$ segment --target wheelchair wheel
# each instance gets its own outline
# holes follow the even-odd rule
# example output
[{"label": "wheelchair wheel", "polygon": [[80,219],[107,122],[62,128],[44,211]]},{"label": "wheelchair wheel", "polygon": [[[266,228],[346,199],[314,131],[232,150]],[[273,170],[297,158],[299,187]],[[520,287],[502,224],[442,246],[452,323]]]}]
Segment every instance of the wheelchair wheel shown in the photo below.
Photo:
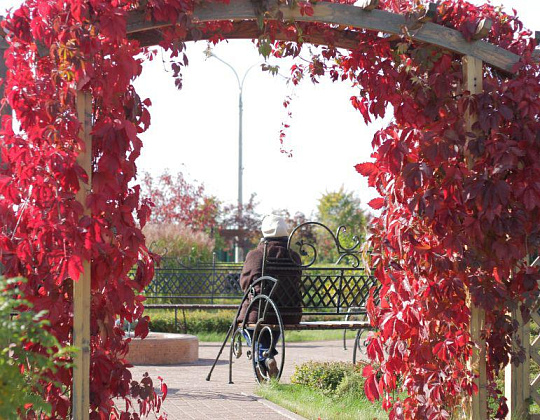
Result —
[{"label": "wheelchair wheel", "polygon": [[268,297],[264,295],[259,295],[254,298],[247,311],[249,314],[252,307],[259,307],[258,318],[252,333],[251,354],[252,363],[256,380],[260,383],[264,383],[273,380],[279,381],[283,370],[285,358],[285,341],[283,324],[280,312],[274,302]]},{"label": "wheelchair wheel", "polygon": [[247,347],[246,357],[251,360],[251,342],[245,337],[248,337],[246,331],[239,327],[236,330],[231,339],[231,350],[232,354],[231,359],[233,358],[239,359],[243,354],[243,350],[244,346]]}]

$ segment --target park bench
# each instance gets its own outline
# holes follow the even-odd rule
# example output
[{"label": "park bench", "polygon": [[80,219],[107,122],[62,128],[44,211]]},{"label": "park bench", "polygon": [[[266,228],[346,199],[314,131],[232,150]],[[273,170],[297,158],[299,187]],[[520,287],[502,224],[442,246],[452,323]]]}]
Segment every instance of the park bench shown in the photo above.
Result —
[{"label": "park bench", "polygon": [[238,282],[242,267],[242,263],[234,263],[218,262],[214,255],[212,262],[184,262],[163,257],[161,267],[156,267],[153,280],[145,290],[146,302],[145,309],[159,309],[174,310],[175,330],[178,330],[179,322],[179,310],[182,315],[183,331],[187,332],[186,310],[205,310],[226,309],[235,310],[243,297],[243,293]]},{"label": "park bench", "polygon": [[[244,352],[253,365],[255,377],[258,382],[268,381],[270,377],[261,366],[262,359],[268,354],[259,355],[260,340],[265,335],[264,341],[273,343],[271,347],[277,350],[276,360],[278,373],[272,377],[279,381],[285,362],[285,332],[292,330],[351,330],[356,332],[352,357],[355,364],[361,343],[362,332],[371,328],[366,316],[366,304],[371,290],[377,299],[378,287],[376,279],[364,268],[360,241],[354,236],[349,246],[343,246],[340,236],[346,229],[341,226],[335,234],[326,226],[316,222],[307,222],[295,228],[289,236],[287,247],[290,257],[288,262],[273,260],[267,256],[265,247],[262,271],[262,276],[255,281],[243,296],[229,330],[206,379],[210,380],[213,371],[227,343],[230,338],[229,365],[229,383],[233,383],[232,378],[233,359],[240,357]],[[280,271],[289,273],[294,269],[301,271],[300,289],[302,321],[295,324],[284,324],[283,315],[298,314],[298,304],[293,307],[287,306],[282,296],[277,299],[276,291],[280,281]],[[301,234],[314,227],[320,229],[327,233],[337,252],[336,263],[317,264],[318,251],[312,234],[307,239]],[[242,305],[245,300],[249,302],[247,313],[254,307],[257,311],[257,322],[248,324],[247,317],[242,322],[238,319]],[[295,253],[300,256],[301,262],[291,256]]]}]

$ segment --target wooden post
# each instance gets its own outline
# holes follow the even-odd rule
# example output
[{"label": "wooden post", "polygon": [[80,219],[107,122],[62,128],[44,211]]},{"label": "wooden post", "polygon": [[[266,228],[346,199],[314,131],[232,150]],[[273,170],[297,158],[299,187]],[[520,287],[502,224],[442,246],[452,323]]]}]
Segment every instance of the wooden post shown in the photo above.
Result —
[{"label": "wooden post", "polygon": [[516,366],[514,363],[509,363],[505,369],[505,394],[509,411],[508,416],[509,419],[524,419],[528,418],[528,405],[527,401],[531,395],[530,390],[530,323],[524,324],[521,314],[521,310],[512,310],[511,317],[519,323],[518,329],[512,338],[513,351],[519,351],[520,345],[524,347],[525,355],[525,361]]},{"label": "wooden post", "polygon": [[[518,328],[512,338],[512,346],[514,351],[518,351],[522,345],[525,355],[525,361],[517,366],[510,362],[505,369],[505,395],[509,409],[508,418],[515,419],[539,418],[538,414],[534,415],[530,415],[530,403],[533,402],[540,407],[540,395],[538,391],[540,387],[540,375],[536,375],[535,379],[531,382],[530,378],[531,368],[530,369],[531,360],[540,366],[540,337],[536,337],[532,344],[530,332],[532,322],[540,326],[540,316],[538,313],[538,309],[540,302],[536,302],[531,311],[531,320],[525,325],[519,308],[511,312],[512,319],[518,322]],[[536,258],[531,264],[533,266],[540,264],[540,259]],[[526,261],[530,261],[529,256]]]},{"label": "wooden post", "polygon": [[[469,368],[475,376],[474,382],[478,389],[478,393],[472,395],[469,410],[469,417],[474,420],[482,420],[487,419],[487,401],[486,344],[481,335],[485,321],[485,313],[483,309],[477,307],[471,300],[470,305],[471,318],[470,323],[470,331],[471,339],[475,344],[472,356],[469,362]],[[464,90],[469,91],[472,95],[481,93],[483,90],[483,62],[480,60],[471,56],[464,56],[462,60],[464,80]],[[473,112],[468,112],[465,116],[466,128],[466,132],[472,132],[472,128],[478,117]],[[467,156],[468,166],[471,167],[472,163],[470,156]]]},{"label": "wooden post", "polygon": [[[0,32],[0,78],[4,80],[4,83],[0,87],[0,100],[4,98],[5,79],[7,72],[7,68],[5,63],[4,54],[8,46],[8,44]],[[6,102],[0,111],[0,117],[3,115],[11,115],[12,110],[10,106]],[[0,16],[0,21],[2,20]]]},{"label": "wooden post", "polygon": [[[80,278],[73,285],[73,345],[79,349],[75,357],[73,375],[72,402],[72,419],[77,420],[89,420],[90,378],[90,325],[91,303],[91,262],[84,260],[83,265],[83,272]],[[86,206],[86,198],[91,188],[92,164],[92,139],[91,135],[92,123],[92,97],[90,93],[79,92],[77,96],[77,111],[79,120],[82,124],[80,137],[84,141],[85,149],[81,151],[78,157],[78,162],[88,175],[88,184],[82,184],[76,199],[84,206],[86,216],[90,214],[89,210]]]}]

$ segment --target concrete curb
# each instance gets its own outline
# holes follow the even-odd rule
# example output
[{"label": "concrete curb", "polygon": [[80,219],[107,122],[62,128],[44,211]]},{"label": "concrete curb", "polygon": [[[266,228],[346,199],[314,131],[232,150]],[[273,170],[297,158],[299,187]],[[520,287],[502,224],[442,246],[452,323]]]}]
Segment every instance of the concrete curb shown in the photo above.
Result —
[{"label": "concrete curb", "polygon": [[242,392],[242,394],[256,399],[259,402],[287,419],[296,420],[306,420],[306,418],[301,416],[282,407],[262,397],[252,394],[247,394]]}]

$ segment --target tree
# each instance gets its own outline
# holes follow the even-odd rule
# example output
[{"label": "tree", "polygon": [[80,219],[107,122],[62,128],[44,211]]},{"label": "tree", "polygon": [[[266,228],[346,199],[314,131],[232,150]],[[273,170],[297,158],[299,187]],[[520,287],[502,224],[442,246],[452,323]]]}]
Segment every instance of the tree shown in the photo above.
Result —
[{"label": "tree", "polygon": [[317,216],[318,221],[326,225],[334,231],[340,226],[345,226],[354,230],[357,236],[365,237],[365,232],[369,217],[361,207],[361,200],[353,192],[345,191],[343,185],[338,191],[326,192],[319,198],[317,208]]},{"label": "tree", "polygon": [[254,192],[247,203],[241,206],[234,204],[224,206],[220,213],[219,233],[227,246],[232,247],[233,241],[237,240],[238,245],[243,251],[244,255],[257,241],[260,236],[261,216],[257,213],[256,208],[259,203],[255,201],[256,195]]},{"label": "tree", "polygon": [[144,175],[142,182],[143,192],[153,204],[153,209],[149,221],[157,224],[166,223],[172,223],[181,224],[196,231],[211,231],[215,226],[220,202],[214,197],[205,194],[204,184],[198,184],[188,182],[182,172],[178,172],[175,176],[166,171],[154,179],[147,171]]},{"label": "tree", "polygon": [[[361,207],[361,200],[352,192],[346,191],[343,186],[338,191],[326,192],[318,199],[317,212],[316,217],[317,221],[325,225],[335,234],[340,226],[345,226],[347,230],[339,233],[340,244],[345,247],[350,247],[355,245],[355,236],[362,242],[366,237],[366,230],[370,217]],[[316,234],[321,259],[325,261],[336,262],[338,255],[336,246],[329,234],[321,229],[317,229]]]},{"label": "tree", "polygon": [[272,214],[280,215],[285,219],[290,230],[291,231],[300,225],[308,221],[308,219],[304,213],[299,211],[295,212],[292,216],[288,209],[279,209],[277,210],[273,209]]},{"label": "tree", "polygon": [[186,265],[191,265],[200,262],[207,262],[212,261],[212,255],[215,245],[215,239],[210,237],[209,233],[202,231],[196,231],[182,224],[174,223],[149,223],[144,227],[143,232],[150,250],[162,257],[160,263],[160,268],[168,268],[177,267],[181,264]]}]

